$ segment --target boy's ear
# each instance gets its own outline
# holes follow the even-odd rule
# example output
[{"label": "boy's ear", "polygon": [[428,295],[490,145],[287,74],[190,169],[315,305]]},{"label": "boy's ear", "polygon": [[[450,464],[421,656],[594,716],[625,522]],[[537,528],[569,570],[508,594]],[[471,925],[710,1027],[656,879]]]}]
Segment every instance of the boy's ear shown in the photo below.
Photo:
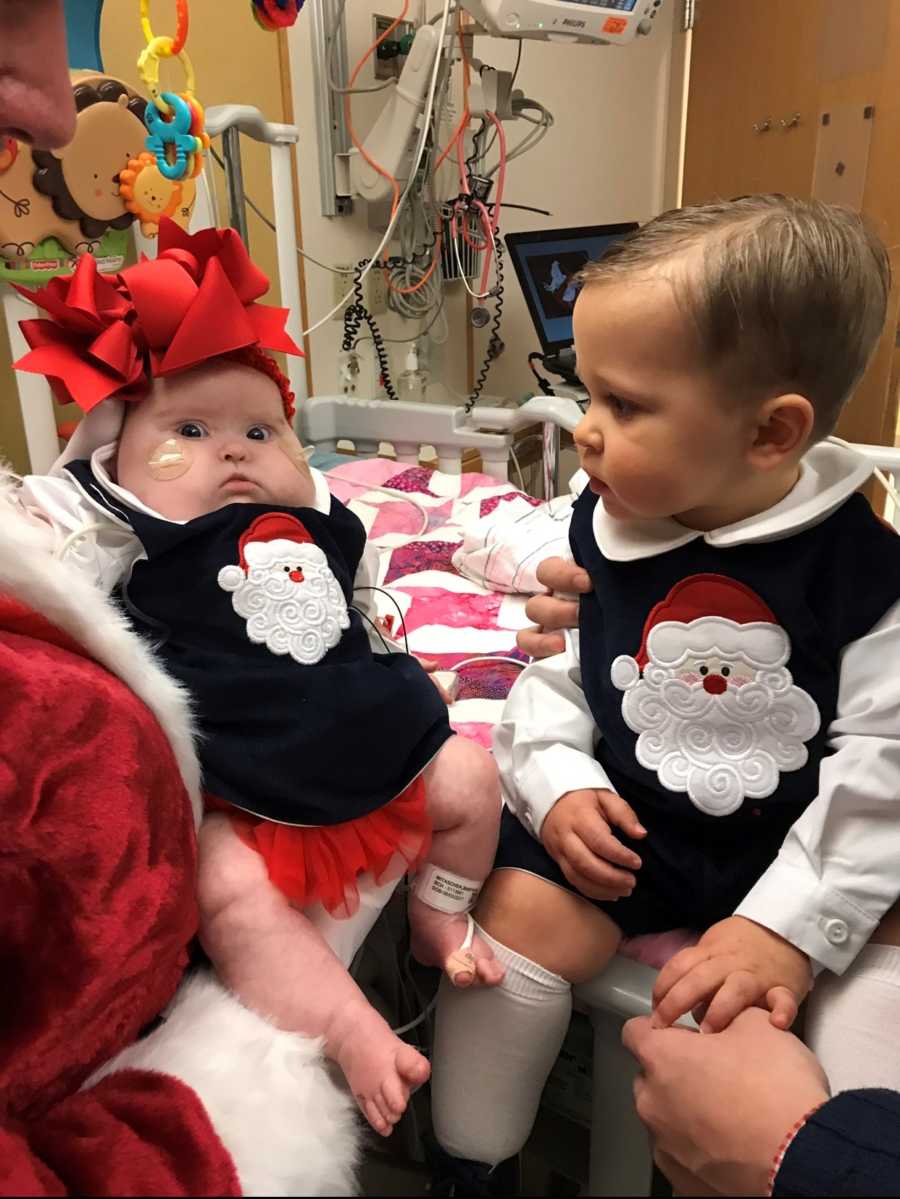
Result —
[{"label": "boy's ear", "polygon": [[763,404],[757,416],[754,439],[749,451],[750,463],[758,469],[769,470],[782,465],[786,459],[800,456],[807,448],[814,424],[815,416],[813,407],[808,399],[798,394],[790,393],[771,398]]}]

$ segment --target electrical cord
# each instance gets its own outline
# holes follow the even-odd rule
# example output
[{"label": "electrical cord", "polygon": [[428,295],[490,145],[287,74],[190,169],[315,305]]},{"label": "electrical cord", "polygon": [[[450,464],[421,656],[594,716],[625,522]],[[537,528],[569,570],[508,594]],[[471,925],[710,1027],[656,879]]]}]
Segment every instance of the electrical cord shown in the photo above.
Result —
[{"label": "electrical cord", "polygon": [[368,590],[380,593],[388,598],[394,605],[397,611],[404,640],[405,652],[410,655],[410,651],[405,621],[402,610],[395,596],[385,589],[377,586],[355,586],[353,589],[354,593],[363,590]]},{"label": "electrical cord", "polygon": [[545,360],[545,355],[540,352],[533,352],[528,355],[528,366],[537,381],[540,388],[543,394],[548,395],[553,394],[553,389],[549,380],[538,372],[533,364],[535,360],[539,361],[543,364]]},{"label": "electrical cord", "polygon": [[492,363],[502,351],[502,342],[499,335],[503,313],[504,297],[503,243],[498,233],[494,232],[494,243],[495,284],[491,294],[496,298],[490,333],[484,360],[472,390],[464,408],[464,415],[468,416],[472,411],[485,386]]},{"label": "electrical cord", "polygon": [[353,348],[354,342],[363,323],[367,324],[371,335],[376,356],[378,360],[381,381],[390,399],[395,401],[399,399],[391,379],[389,357],[379,328],[373,316],[365,306],[362,285],[362,280],[372,260],[364,259],[357,264],[353,290],[354,302],[347,307],[344,314],[344,332],[342,346],[343,352],[350,352]]},{"label": "electrical cord", "polygon": [[[268,228],[277,233],[276,225],[257,205],[250,196],[245,193],[244,200]],[[343,272],[322,262],[301,248],[297,247],[297,254],[318,266],[322,269],[334,274],[342,274]],[[211,145],[208,150],[214,160],[224,172],[226,168],[223,160]]]},{"label": "electrical cord", "polygon": [[337,31],[343,18],[347,0],[341,0],[340,4],[330,31],[326,35],[326,68],[329,84],[332,90],[341,95],[367,94],[380,92],[396,84],[397,79],[390,79],[373,86],[348,88],[338,85],[334,79],[334,54],[336,46]]},{"label": "electrical cord", "polygon": [[505,662],[510,663],[524,669],[527,665],[527,663],[515,658],[505,655],[478,655],[454,664],[450,669],[457,671],[465,667],[478,663],[490,663]]},{"label": "electrical cord", "polygon": [[[391,239],[401,209],[415,185],[419,169],[424,156],[427,141],[429,136],[442,60],[448,20],[451,8],[450,0],[444,0],[441,18],[441,28],[438,40],[439,51],[436,55],[422,122],[408,182],[392,215],[384,234],[371,259],[363,272],[363,278],[376,262]],[[301,332],[301,337],[306,337],[324,325],[352,299],[354,292],[352,288],[348,293],[317,321]]]}]

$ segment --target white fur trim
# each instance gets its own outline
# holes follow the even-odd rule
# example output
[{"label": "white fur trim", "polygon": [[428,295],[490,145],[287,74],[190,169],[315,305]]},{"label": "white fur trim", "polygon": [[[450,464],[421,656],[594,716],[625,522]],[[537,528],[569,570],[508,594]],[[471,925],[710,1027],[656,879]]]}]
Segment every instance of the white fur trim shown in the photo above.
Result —
[{"label": "white fur trim", "polygon": [[321,1052],[321,1041],[279,1030],[242,1004],[204,971],[182,985],[161,1027],[108,1062],[85,1085],[89,1087],[108,1074],[125,1069],[146,1069],[177,1077],[197,1093],[226,1149],[233,1159],[244,1195],[351,1195],[356,1192],[355,1173],[361,1147],[361,1129],[349,1091],[332,1078]]},{"label": "white fur trim", "polygon": [[49,526],[27,515],[17,500],[18,479],[0,466],[0,590],[10,594],[72,637],[91,657],[124,682],[153,713],[170,742],[191,801],[195,822],[198,826],[202,813],[199,766],[193,742],[193,724],[187,692],[166,674],[153,655],[103,593],[80,574],[78,570],[52,558],[53,536]]},{"label": "white fur trim", "polygon": [[653,628],[647,640],[648,657],[654,662],[671,668],[690,658],[711,656],[729,659],[736,657],[744,658],[757,669],[783,667],[790,655],[790,641],[781,626],[768,622],[752,622],[741,624],[723,617],[706,616],[687,623],[672,621],[662,622]]}]

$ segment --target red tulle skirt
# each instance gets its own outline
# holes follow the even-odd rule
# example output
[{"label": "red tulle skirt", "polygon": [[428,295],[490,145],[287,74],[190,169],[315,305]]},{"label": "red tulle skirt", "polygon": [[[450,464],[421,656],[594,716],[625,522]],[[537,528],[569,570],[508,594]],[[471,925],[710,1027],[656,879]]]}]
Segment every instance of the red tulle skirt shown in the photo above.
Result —
[{"label": "red tulle skirt", "polygon": [[427,856],[431,839],[431,825],[427,811],[424,778],[420,775],[398,796],[381,809],[354,820],[329,826],[302,827],[279,824],[250,814],[207,794],[206,807],[227,813],[240,839],[264,858],[271,881],[299,908],[306,908],[318,902],[335,918],[352,916],[359,906],[357,879],[362,873],[371,872],[377,884],[385,883],[417,868]]}]

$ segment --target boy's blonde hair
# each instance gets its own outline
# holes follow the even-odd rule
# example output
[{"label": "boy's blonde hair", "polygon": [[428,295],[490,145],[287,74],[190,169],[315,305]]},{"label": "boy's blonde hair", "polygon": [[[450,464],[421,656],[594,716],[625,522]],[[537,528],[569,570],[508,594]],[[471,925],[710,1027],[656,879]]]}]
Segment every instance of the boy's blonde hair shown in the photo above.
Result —
[{"label": "boy's blonde hair", "polygon": [[677,297],[696,325],[703,355],[739,394],[755,397],[792,391],[807,397],[816,411],[812,441],[828,436],[867,365],[883,328],[891,279],[890,265],[884,246],[857,213],[845,207],[765,193],[721,203],[685,207],[663,213],[614,246],[599,261],[588,265],[580,275],[586,287],[652,273],[669,259],[687,258],[688,270],[671,272]]}]

